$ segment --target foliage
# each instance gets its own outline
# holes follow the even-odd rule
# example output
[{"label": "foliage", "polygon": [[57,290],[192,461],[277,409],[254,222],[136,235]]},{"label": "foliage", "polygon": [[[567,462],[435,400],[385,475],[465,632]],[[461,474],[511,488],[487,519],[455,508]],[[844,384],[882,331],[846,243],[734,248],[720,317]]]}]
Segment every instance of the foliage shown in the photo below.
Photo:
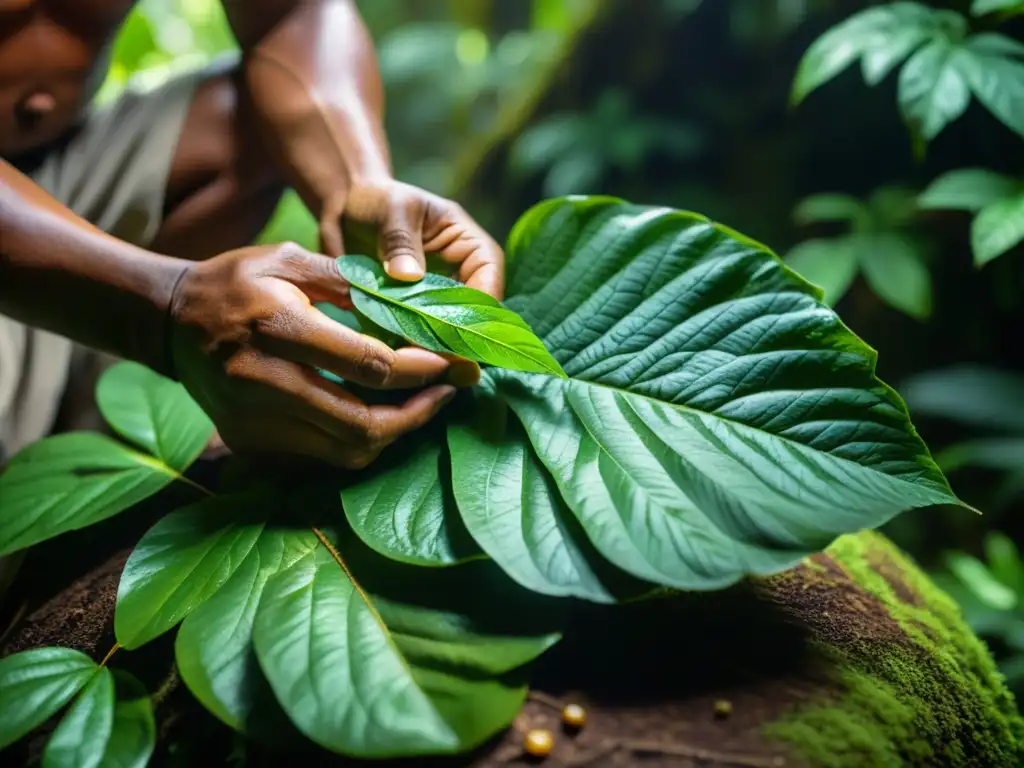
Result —
[{"label": "foliage", "polygon": [[980,267],[1003,255],[1024,241],[1024,182],[986,169],[962,169],[952,171],[936,179],[921,195],[919,203],[923,209],[946,209],[963,210],[976,214],[973,220],[971,238],[975,264]]},{"label": "foliage", "polygon": [[926,319],[931,312],[932,296],[931,278],[924,260],[928,250],[928,242],[910,228],[914,221],[913,195],[899,188],[884,188],[876,191],[865,203],[845,194],[820,194],[804,199],[794,211],[794,219],[800,224],[840,223],[849,229],[845,234],[833,238],[808,240],[794,247],[786,257],[789,266],[823,289],[825,302],[833,307],[849,289],[858,274],[862,274],[872,290],[890,306],[915,318]]},{"label": "foliage", "polygon": [[[922,147],[965,112],[973,96],[1010,129],[1024,136],[1024,114],[1021,97],[1024,92],[1024,45],[1007,36],[990,32],[970,33],[968,20],[961,14],[947,10],[936,10],[917,2],[896,2],[863,10],[827,32],[807,52],[796,75],[791,98],[794,105],[859,60],[865,83],[874,87],[900,65],[898,99],[902,115],[918,147]],[[982,3],[975,8],[979,14],[993,9]]]},{"label": "foliage", "polygon": [[[435,276],[413,286],[393,283],[369,260],[342,261],[361,313],[407,339],[456,352],[485,315],[489,343],[467,346],[485,364],[483,381],[446,420],[397,447],[378,467],[344,477],[322,468],[305,480],[236,468],[222,491],[164,517],[138,542],[121,575],[114,625],[120,647],[133,651],[181,624],[175,648],[181,678],[203,704],[224,722],[256,739],[284,735],[281,714],[309,739],[336,753],[375,758],[460,752],[480,744],[511,721],[525,697],[524,668],[559,638],[561,596],[611,603],[656,594],[659,587],[710,590],[788,568],[845,532],[879,525],[905,509],[957,501],[911,425],[902,401],[874,376],[874,354],[819,302],[819,293],[762,246],[700,216],[602,198],[566,198],[543,203],[524,215],[511,235],[508,308]],[[0,679],[36,707],[0,707],[0,731],[9,743],[39,725],[82,690],[47,749],[55,755],[152,750],[152,715],[139,696],[111,697],[107,673],[79,655],[57,649],[0,661]],[[181,388],[133,365],[113,367],[99,387],[106,417],[121,434],[153,452],[151,463],[173,458],[178,479],[211,431]],[[45,521],[9,532],[16,509],[0,508],[0,546],[6,551],[68,531]],[[533,340],[553,362],[540,374],[507,353],[509,339]],[[50,496],[50,477],[14,472],[20,497],[29,508]],[[58,469],[67,475],[90,471],[95,457],[77,454]],[[60,437],[46,439],[28,451],[47,451]],[[12,472],[0,476],[0,491],[6,499]],[[61,662],[50,672],[46,652]]]},{"label": "foliage", "polygon": [[936,458],[945,471],[952,472],[966,468],[979,468],[994,471],[1005,476],[993,497],[993,503],[998,509],[1024,493],[1024,375],[976,366],[965,365],[922,373],[907,380],[902,387],[903,394],[917,413],[957,422],[970,428],[985,430],[989,435],[949,445]]}]

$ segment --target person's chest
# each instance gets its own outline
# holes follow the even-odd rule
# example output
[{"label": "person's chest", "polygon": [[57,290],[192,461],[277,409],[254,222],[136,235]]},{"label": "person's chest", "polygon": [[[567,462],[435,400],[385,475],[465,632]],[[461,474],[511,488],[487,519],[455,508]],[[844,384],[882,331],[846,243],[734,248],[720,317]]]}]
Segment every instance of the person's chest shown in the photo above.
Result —
[{"label": "person's chest", "polygon": [[96,71],[101,56],[136,0],[0,0],[0,157],[8,158],[54,141],[70,126],[92,94],[102,73]]}]

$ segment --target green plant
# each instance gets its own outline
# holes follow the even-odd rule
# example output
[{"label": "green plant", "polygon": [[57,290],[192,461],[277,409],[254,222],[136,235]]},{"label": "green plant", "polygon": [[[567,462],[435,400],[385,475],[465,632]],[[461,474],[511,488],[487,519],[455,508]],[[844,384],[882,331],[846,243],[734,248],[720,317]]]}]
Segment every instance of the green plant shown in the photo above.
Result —
[{"label": "green plant", "polygon": [[[230,461],[215,491],[192,486],[198,501],[163,517],[138,543],[123,569],[114,627],[121,647],[131,652],[180,624],[174,652],[182,679],[200,702],[223,722],[255,739],[287,739],[289,721],[316,744],[343,754],[373,758],[460,752],[479,744],[511,721],[525,697],[525,667],[558,640],[564,596],[605,603],[651,597],[667,589],[710,590],[789,568],[842,533],[877,526],[908,508],[958,502],[914,430],[901,398],[874,376],[875,354],[820,303],[820,293],[761,245],[695,214],[632,205],[610,198],[567,198],[539,204],[519,221],[509,241],[509,296],[505,308],[439,275],[414,285],[390,283],[373,261],[346,257],[339,266],[351,281],[361,327],[474,358],[486,365],[481,383],[434,425],[402,442],[364,473],[338,473],[319,466],[297,475],[256,471]],[[94,435],[48,438],[17,455],[0,480],[0,553],[10,552],[115,514],[182,474],[207,441],[211,426],[182,388],[134,364],[121,364],[101,381],[99,403],[110,425],[133,447],[111,439],[100,455]],[[47,702],[25,714],[19,707],[0,706],[0,731],[8,744],[42,722],[85,687],[64,722],[107,693],[87,686],[91,667],[76,656],[55,695],[53,680],[18,674],[34,657],[21,653],[0,663],[0,692],[19,680],[19,695]],[[80,754],[101,760],[87,730],[60,726]]]},{"label": "green plant", "polygon": [[1024,375],[980,366],[963,365],[919,374],[904,382],[900,390],[917,413],[956,422],[969,428],[990,433],[947,446],[935,457],[944,471],[953,472],[967,468],[978,468],[994,471],[1004,476],[1002,482],[995,487],[991,500],[993,507],[1001,509],[1024,493]]},{"label": "green plant", "polygon": [[942,209],[961,210],[976,214],[972,222],[971,240],[975,264],[980,267],[1010,251],[1024,241],[1024,182],[987,169],[971,168],[951,171],[935,180],[920,196],[919,204],[922,209]]},{"label": "green plant", "polygon": [[[796,104],[859,60],[865,83],[875,86],[902,64],[897,91],[900,109],[918,151],[966,111],[973,96],[1012,131],[1024,136],[1024,64],[1019,59],[1024,53],[1024,45],[1006,35],[990,32],[971,33],[968,19],[955,11],[934,9],[917,2],[897,2],[865,9],[825,33],[812,45],[799,65],[790,100]],[[975,16],[1009,7],[1008,3],[976,2],[972,10]]]},{"label": "green plant", "polygon": [[928,242],[909,227],[915,220],[914,196],[899,188],[881,188],[865,202],[844,194],[820,194],[806,198],[795,209],[794,218],[798,224],[841,223],[849,229],[846,233],[835,237],[808,240],[795,246],[785,258],[790,267],[823,289],[825,302],[833,307],[848,290],[858,274],[862,274],[872,290],[890,306],[915,318],[924,319],[930,315],[932,294],[930,274],[924,261]]}]

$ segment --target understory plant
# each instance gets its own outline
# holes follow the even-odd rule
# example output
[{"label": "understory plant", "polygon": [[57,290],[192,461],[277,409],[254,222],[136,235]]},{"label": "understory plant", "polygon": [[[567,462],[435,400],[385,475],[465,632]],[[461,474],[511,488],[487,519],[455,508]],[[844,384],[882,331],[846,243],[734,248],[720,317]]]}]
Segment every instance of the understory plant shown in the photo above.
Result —
[{"label": "understory plant", "polygon": [[[508,240],[508,297],[504,304],[433,273],[417,284],[393,283],[375,260],[347,255],[338,266],[351,285],[358,327],[386,339],[468,357],[483,364],[482,379],[428,427],[395,445],[367,470],[349,474],[318,466],[299,474],[227,462],[218,486],[203,489],[185,475],[213,432],[211,422],[181,386],[132,363],[110,369],[98,386],[98,405],[119,439],[84,432],[53,436],[18,453],[0,479],[0,554],[11,553],[121,513],[172,482],[188,483],[197,501],[162,518],[139,540],[120,577],[114,622],[119,651],[132,651],[177,628],[174,655],[181,678],[198,701],[224,723],[258,741],[285,737],[290,723],[315,744],[345,755],[378,758],[464,752],[509,725],[524,699],[529,664],[559,640],[562,614],[572,599],[613,605],[679,590],[720,590],[748,576],[782,572],[847,532],[879,526],[906,509],[959,502],[914,429],[901,397],[875,377],[875,355],[821,300],[821,291],[794,273],[767,248],[702,216],[602,197],[571,197],[544,202],[521,217]],[[144,765],[154,747],[150,701],[110,685],[109,656],[99,665],[70,649],[31,650],[0,660],[0,748],[15,742],[71,703],[46,749],[47,765]]]}]

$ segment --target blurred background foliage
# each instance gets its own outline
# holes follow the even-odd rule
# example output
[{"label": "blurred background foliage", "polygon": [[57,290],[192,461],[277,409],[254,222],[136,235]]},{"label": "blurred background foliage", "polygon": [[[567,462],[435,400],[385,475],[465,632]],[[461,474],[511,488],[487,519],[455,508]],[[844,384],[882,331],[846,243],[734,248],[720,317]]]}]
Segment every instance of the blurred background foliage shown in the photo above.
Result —
[{"label": "blurred background foliage", "polygon": [[[367,0],[358,4],[375,38],[388,96],[387,124],[398,177],[459,200],[501,239],[524,209],[543,197],[571,193],[602,193],[702,212],[769,244],[823,291],[848,324],[880,352],[879,373],[908,399],[919,428],[961,496],[984,512],[980,517],[942,509],[905,515],[887,529],[961,604],[969,620],[991,645],[1019,696],[1024,695],[1024,369],[1024,290],[1024,3],[1013,0],[940,0],[922,3],[827,0]],[[141,0],[120,35],[102,98],[114,98],[131,77],[149,85],[233,49],[218,0]],[[293,239],[315,249],[316,229],[311,215],[289,194],[262,239]]]}]

